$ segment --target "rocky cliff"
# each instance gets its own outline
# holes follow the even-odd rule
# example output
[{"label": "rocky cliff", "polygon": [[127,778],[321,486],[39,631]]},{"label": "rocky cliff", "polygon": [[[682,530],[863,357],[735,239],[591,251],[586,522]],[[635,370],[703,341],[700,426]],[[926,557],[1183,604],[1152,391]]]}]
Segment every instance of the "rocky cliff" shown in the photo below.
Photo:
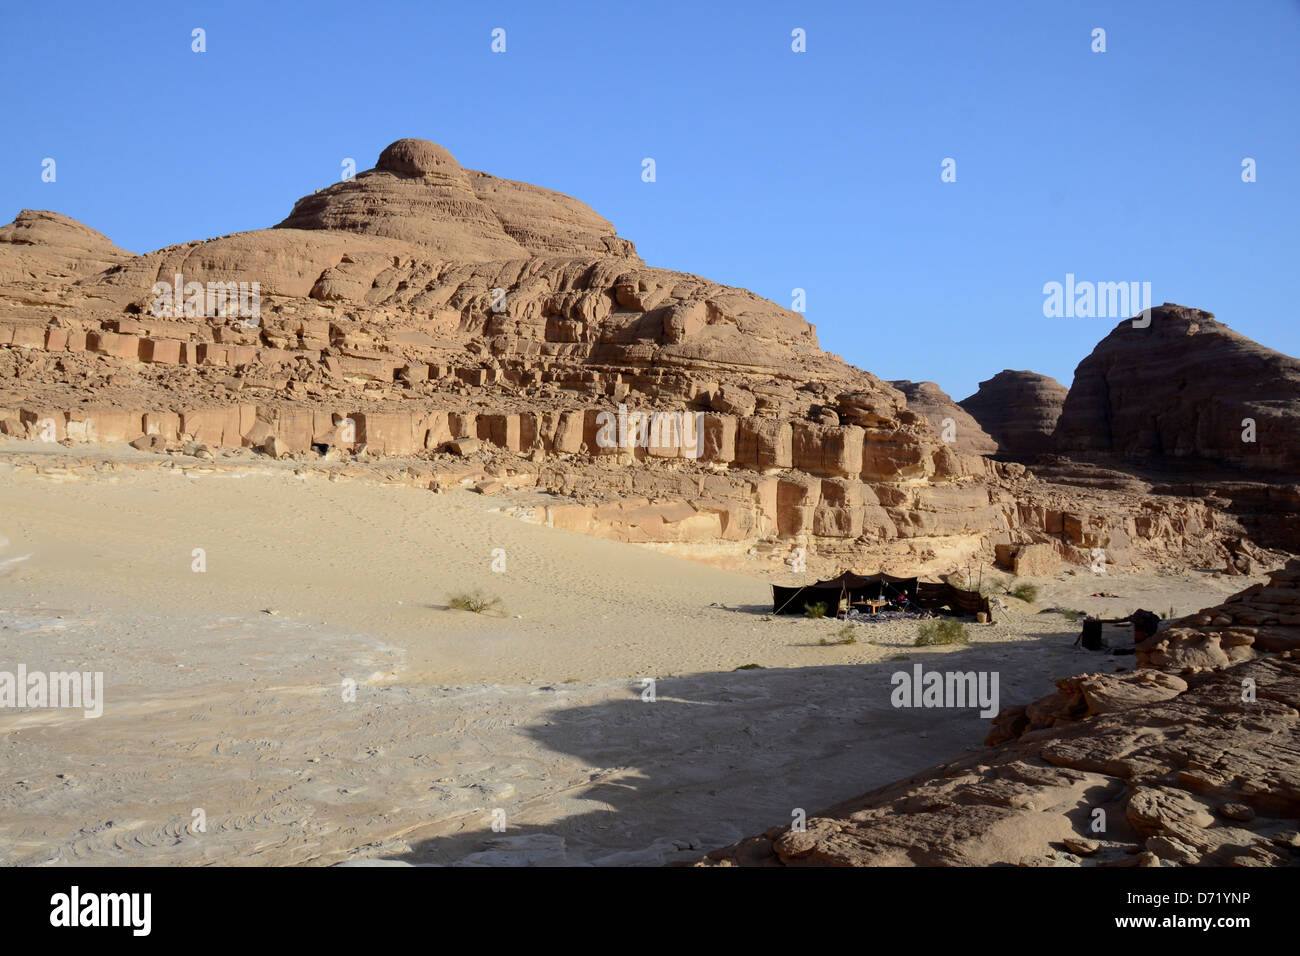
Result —
[{"label": "rocky cliff", "polygon": [[913,382],[906,380],[892,380],[889,384],[898,389],[907,399],[908,407],[925,417],[942,440],[950,441],[958,452],[969,455],[992,455],[998,452],[998,444],[963,407],[959,405],[934,382]]},{"label": "rocky cliff", "polygon": [[986,381],[980,382],[977,392],[959,403],[960,407],[971,415],[996,443],[996,453],[1017,459],[1032,460],[1036,455],[1053,450],[1052,435],[1067,395],[1067,389],[1054,379],[1031,371],[1004,370]]},{"label": "rocky cliff", "polygon": [[1201,310],[1166,303],[1151,310],[1149,324],[1122,321],[1078,366],[1053,437],[1055,449],[1067,455],[1114,455],[1147,459],[1191,459],[1231,465],[1249,472],[1279,472],[1295,474],[1300,465],[1300,361],[1251,341]]}]

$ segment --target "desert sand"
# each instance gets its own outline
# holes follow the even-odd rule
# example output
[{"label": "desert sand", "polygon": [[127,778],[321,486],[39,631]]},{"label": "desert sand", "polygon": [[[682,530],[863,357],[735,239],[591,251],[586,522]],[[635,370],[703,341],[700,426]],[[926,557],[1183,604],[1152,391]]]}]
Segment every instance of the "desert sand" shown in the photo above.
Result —
[{"label": "desert sand", "polygon": [[[329,477],[329,470],[234,453],[215,462],[163,458],[123,448],[8,442],[0,458],[0,643],[3,669],[103,671],[105,704],[100,718],[54,709],[0,710],[0,862],[7,864],[329,864],[366,859],[440,863],[653,863],[692,858],[782,820],[913,773],[979,746],[990,726],[972,710],[896,710],[890,705],[890,673],[911,665],[999,672],[1001,705],[1028,702],[1050,691],[1052,679],[1097,669],[1132,668],[1132,658],[1107,658],[1072,647],[1078,626],[1042,608],[1061,606],[1118,616],[1139,607],[1187,614],[1245,586],[1241,576],[1067,573],[1041,580],[1037,607],[1007,597],[994,625],[972,627],[969,647],[915,649],[915,622],[857,624],[855,645],[821,646],[842,624],[772,616],[766,581],[637,546],[545,528],[513,517],[510,499]],[[447,607],[451,595],[476,588],[502,601],[498,611],[477,615]],[[492,832],[493,811],[504,812],[505,831]],[[645,700],[644,678],[655,678],[654,701]],[[194,549],[203,549],[206,569],[196,573]]]}]

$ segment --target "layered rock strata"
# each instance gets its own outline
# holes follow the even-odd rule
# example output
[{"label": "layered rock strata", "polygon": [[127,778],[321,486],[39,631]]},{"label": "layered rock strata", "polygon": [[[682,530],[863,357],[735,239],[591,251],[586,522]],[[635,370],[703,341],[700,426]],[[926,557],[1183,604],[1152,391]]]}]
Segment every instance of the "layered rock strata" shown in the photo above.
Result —
[{"label": "layered rock strata", "polygon": [[1231,329],[1203,310],[1166,303],[1151,310],[1150,318],[1122,321],[1078,366],[1052,439],[1057,452],[1072,455],[1109,455],[1156,459],[1200,459],[1234,466],[1250,473],[1280,472],[1294,476],[1300,467],[1300,360],[1266,348]]},{"label": "layered rock strata", "polygon": [[889,383],[905,395],[909,408],[924,416],[941,439],[952,444],[959,453],[970,455],[992,455],[998,453],[998,444],[965,409],[959,405],[934,382],[913,382],[905,380],[894,380]]},{"label": "layered rock strata", "polygon": [[980,383],[976,393],[958,403],[996,443],[996,454],[1023,460],[1029,460],[1054,449],[1052,439],[1068,390],[1053,378],[1030,371],[1005,370]]}]

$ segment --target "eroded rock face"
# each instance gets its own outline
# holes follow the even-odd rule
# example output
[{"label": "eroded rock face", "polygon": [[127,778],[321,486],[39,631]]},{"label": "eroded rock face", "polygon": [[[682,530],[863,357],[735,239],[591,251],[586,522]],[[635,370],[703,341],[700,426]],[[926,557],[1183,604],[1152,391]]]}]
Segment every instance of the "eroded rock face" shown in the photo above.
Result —
[{"label": "eroded rock face", "polygon": [[44,210],[22,210],[12,223],[0,228],[0,283],[61,283],[83,276],[96,274],[135,257],[133,253],[116,247],[106,236],[64,215]]},{"label": "eroded rock face", "polygon": [[543,256],[612,256],[639,261],[633,242],[616,236],[614,226],[584,204],[566,195],[529,184],[499,178],[483,172],[468,171],[471,185],[478,197],[494,212],[506,233],[532,254]]},{"label": "eroded rock face", "polygon": [[[1217,661],[1195,676],[1148,668],[1121,674],[1090,674],[1058,681],[1058,692],[1033,704],[1005,709],[994,722],[992,749],[933,769],[809,816],[805,833],[783,826],[710,854],[698,866],[1071,865],[1127,866],[1152,865],[1278,866],[1300,864],[1300,774],[1300,654],[1294,629],[1270,624],[1258,627],[1254,645],[1274,648],[1265,657]],[[1266,584],[1242,593],[1200,617],[1215,615],[1229,607],[1262,609],[1286,596],[1300,596],[1300,561],[1292,561]],[[1187,646],[1180,621],[1165,644]]]},{"label": "eroded rock face", "polygon": [[1063,453],[1202,459],[1252,470],[1295,472],[1300,464],[1300,360],[1267,348],[1233,331],[1208,312],[1167,303],[1153,309],[1148,327],[1136,328],[1130,319],[1119,324],[1078,367],[1054,435],[1055,448]]},{"label": "eroded rock face", "polygon": [[[48,288],[0,298],[8,308],[0,318],[0,434],[66,441],[125,441],[150,449],[246,446],[280,457],[334,454],[415,458],[506,456],[501,469],[575,501],[546,511],[547,523],[634,541],[687,542],[852,542],[977,535],[1001,518],[989,499],[984,465],[945,446],[897,390],[825,353],[802,316],[752,294],[693,275],[646,267],[609,223],[574,198],[462,168],[448,150],[424,140],[400,140],[384,150],[374,168],[302,199],[280,226],[123,257],[103,248],[104,270],[47,277]],[[602,417],[620,409],[668,419],[669,442],[603,438]],[[35,236],[47,257],[67,257],[73,240],[95,235],[69,222]],[[183,283],[186,310],[160,311],[157,284]],[[212,291],[257,284],[257,315],[250,319],[239,302]],[[699,436],[681,433],[686,420],[699,424]],[[959,494],[942,486],[969,481]]]},{"label": "eroded rock face", "polygon": [[336,230],[399,240],[424,247],[428,255],[462,263],[547,256],[614,256],[639,262],[632,243],[616,237],[613,226],[580,201],[555,192],[463,169],[449,151],[433,142],[403,138],[382,151],[375,168],[300,199],[278,229]]},{"label": "eroded rock face", "polygon": [[1053,378],[1030,371],[1004,370],[986,381],[982,381],[976,393],[958,403],[996,443],[998,454],[1020,459],[1031,460],[1038,455],[1052,450],[1052,436],[1066,398],[1067,389]]},{"label": "eroded rock face", "polygon": [[1162,629],[1137,646],[1137,660],[1141,666],[1192,674],[1218,669],[1266,655],[1300,650],[1300,561],[1292,561],[1285,567],[1269,574],[1269,579],[1234,595],[1222,604],[1172,622],[1168,629]]},{"label": "eroded rock face", "polygon": [[436,177],[459,180],[462,172],[460,165],[448,150],[428,140],[407,138],[393,142],[381,152],[375,168],[411,177]]},{"label": "eroded rock face", "polygon": [[998,452],[998,444],[965,409],[960,406],[934,382],[913,382],[905,380],[894,380],[889,383],[905,395],[908,408],[924,416],[943,440],[946,433],[955,437],[954,447],[960,453],[970,455],[991,455]]}]

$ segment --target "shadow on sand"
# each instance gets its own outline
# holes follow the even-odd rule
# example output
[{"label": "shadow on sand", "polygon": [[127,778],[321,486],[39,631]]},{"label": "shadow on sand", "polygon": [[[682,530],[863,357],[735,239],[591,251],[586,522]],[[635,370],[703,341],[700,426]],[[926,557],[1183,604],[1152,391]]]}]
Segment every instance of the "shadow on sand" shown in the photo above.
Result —
[{"label": "shadow on sand", "polygon": [[418,864],[501,865],[654,864],[695,859],[709,850],[790,821],[797,807],[813,815],[817,810],[979,749],[990,725],[974,708],[896,708],[891,704],[892,674],[920,663],[928,670],[990,672],[999,675],[999,706],[1027,702],[1052,692],[1052,678],[1099,667],[1101,658],[1070,647],[1076,635],[1070,630],[1016,643],[976,644],[950,651],[906,648],[910,661],[715,672],[656,680],[652,702],[638,681],[628,681],[626,695],[587,706],[558,706],[519,731],[550,751],[575,757],[585,769],[582,779],[559,782],[543,796],[514,805],[504,800],[507,829],[498,833],[491,830],[491,807],[458,824],[433,824],[411,842],[411,851],[399,859]]}]

